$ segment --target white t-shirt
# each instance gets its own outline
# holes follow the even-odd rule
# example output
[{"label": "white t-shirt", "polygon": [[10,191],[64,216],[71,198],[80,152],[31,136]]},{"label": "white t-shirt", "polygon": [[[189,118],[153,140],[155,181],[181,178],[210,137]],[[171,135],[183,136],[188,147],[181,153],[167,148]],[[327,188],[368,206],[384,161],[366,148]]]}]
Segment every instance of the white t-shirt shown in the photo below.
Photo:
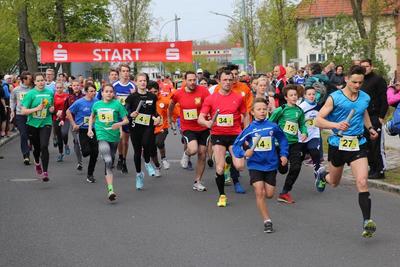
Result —
[{"label": "white t-shirt", "polygon": [[[316,118],[318,114],[318,111],[316,110],[317,106],[317,104],[310,104],[306,101],[304,101],[298,105],[304,111],[305,115],[305,124],[307,128],[308,136],[308,138],[302,143],[305,143],[309,141],[314,138],[320,138],[320,129],[317,127],[315,125]],[[299,142],[301,142],[300,139],[299,137]]]}]

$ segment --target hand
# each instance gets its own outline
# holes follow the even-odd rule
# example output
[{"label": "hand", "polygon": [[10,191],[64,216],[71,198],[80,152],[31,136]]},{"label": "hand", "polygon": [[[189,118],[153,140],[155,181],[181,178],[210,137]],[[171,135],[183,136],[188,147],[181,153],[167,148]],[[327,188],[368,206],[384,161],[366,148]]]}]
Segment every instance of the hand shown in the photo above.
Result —
[{"label": "hand", "polygon": [[254,153],[255,152],[251,149],[247,149],[245,152],[245,156],[246,158],[250,158]]},{"label": "hand", "polygon": [[130,117],[135,118],[138,116],[139,112],[135,111],[131,113],[130,116]]},{"label": "hand", "polygon": [[210,129],[211,129],[214,123],[213,121],[209,120],[210,121],[206,121],[206,127]]},{"label": "hand", "polygon": [[39,104],[35,109],[35,111],[40,111],[44,109],[44,107],[43,103]]},{"label": "hand", "polygon": [[307,139],[307,135],[305,134],[301,134],[301,136],[300,140],[303,142]]},{"label": "hand", "polygon": [[63,126],[64,125],[64,121],[62,119],[59,123],[59,126]]},{"label": "hand", "polygon": [[49,112],[52,113],[53,113],[55,109],[54,110],[54,106],[52,106],[49,108]]},{"label": "hand", "polygon": [[381,125],[385,124],[384,123],[384,119],[382,118],[378,118]]},{"label": "hand", "polygon": [[280,158],[282,166],[286,166],[288,161],[287,157],[283,156],[280,157]]},{"label": "hand", "polygon": [[14,111],[11,111],[10,116],[10,123],[12,121],[15,116],[15,115]]},{"label": "hand", "polygon": [[72,131],[76,131],[75,132],[79,131],[79,126],[76,124],[75,123],[72,127]]},{"label": "hand", "polygon": [[160,117],[153,117],[153,118],[154,125],[158,125],[162,122],[161,121]]},{"label": "hand", "polygon": [[59,119],[62,115],[62,110],[58,110],[56,114],[56,115]]},{"label": "hand", "polygon": [[92,130],[88,130],[87,134],[89,138],[93,138],[94,136],[94,134]]},{"label": "hand", "polygon": [[114,130],[121,128],[120,127],[119,123],[114,123],[111,128]]},{"label": "hand", "polygon": [[346,131],[349,127],[349,123],[345,121],[344,121],[337,123],[336,129],[343,131]]},{"label": "hand", "polygon": [[375,129],[371,128],[369,131],[371,141],[372,140],[376,140],[378,138],[379,134],[377,133]]}]

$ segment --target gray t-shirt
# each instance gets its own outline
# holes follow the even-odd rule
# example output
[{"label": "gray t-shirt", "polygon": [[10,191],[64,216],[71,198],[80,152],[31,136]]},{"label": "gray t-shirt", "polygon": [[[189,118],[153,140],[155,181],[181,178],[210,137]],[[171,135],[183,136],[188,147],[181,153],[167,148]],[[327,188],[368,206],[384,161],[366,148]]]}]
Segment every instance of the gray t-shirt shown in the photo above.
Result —
[{"label": "gray t-shirt", "polygon": [[21,85],[14,89],[11,94],[10,99],[10,106],[11,110],[15,110],[17,115],[24,115],[21,113],[21,109],[22,101],[26,93],[30,91],[31,89],[22,84]]}]

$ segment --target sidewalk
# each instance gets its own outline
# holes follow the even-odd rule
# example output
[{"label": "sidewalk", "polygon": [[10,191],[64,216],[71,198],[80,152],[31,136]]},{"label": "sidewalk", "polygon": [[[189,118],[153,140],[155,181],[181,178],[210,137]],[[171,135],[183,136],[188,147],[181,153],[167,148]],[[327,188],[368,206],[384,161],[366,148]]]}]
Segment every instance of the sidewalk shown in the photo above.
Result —
[{"label": "sidewalk", "polygon": [[6,144],[12,140],[16,137],[19,136],[19,132],[18,131],[16,132],[11,132],[9,136],[10,137],[4,137],[0,139],[0,147],[1,147]]}]

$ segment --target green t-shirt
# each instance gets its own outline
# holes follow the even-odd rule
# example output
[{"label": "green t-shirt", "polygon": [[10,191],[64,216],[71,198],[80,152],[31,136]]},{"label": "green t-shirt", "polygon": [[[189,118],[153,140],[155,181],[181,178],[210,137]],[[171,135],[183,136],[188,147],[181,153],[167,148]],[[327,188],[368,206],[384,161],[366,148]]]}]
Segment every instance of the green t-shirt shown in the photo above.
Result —
[{"label": "green t-shirt", "polygon": [[297,143],[299,139],[298,138],[298,131],[300,130],[301,133],[307,135],[307,129],[305,125],[305,120],[304,111],[299,107],[297,105],[293,106],[289,106],[286,104],[274,110],[269,119],[269,120],[274,122],[278,124],[285,134],[288,140],[289,144]]},{"label": "green t-shirt", "polygon": [[92,112],[95,116],[95,120],[94,127],[96,134],[97,140],[101,140],[111,142],[118,142],[120,139],[120,133],[119,129],[112,130],[111,128],[113,124],[119,122],[121,118],[127,116],[127,111],[123,105],[119,101],[114,99],[107,103],[103,101],[98,101],[94,104],[92,108]]},{"label": "green t-shirt", "polygon": [[53,104],[53,99],[54,95],[53,91],[48,89],[38,90],[37,88],[33,88],[25,95],[22,102],[22,106],[28,109],[34,108],[38,106],[43,102],[43,103],[47,102],[46,107],[39,111],[29,114],[27,120],[27,124],[31,126],[36,128],[40,128],[48,125],[52,126],[52,115],[49,111],[49,109]]}]

